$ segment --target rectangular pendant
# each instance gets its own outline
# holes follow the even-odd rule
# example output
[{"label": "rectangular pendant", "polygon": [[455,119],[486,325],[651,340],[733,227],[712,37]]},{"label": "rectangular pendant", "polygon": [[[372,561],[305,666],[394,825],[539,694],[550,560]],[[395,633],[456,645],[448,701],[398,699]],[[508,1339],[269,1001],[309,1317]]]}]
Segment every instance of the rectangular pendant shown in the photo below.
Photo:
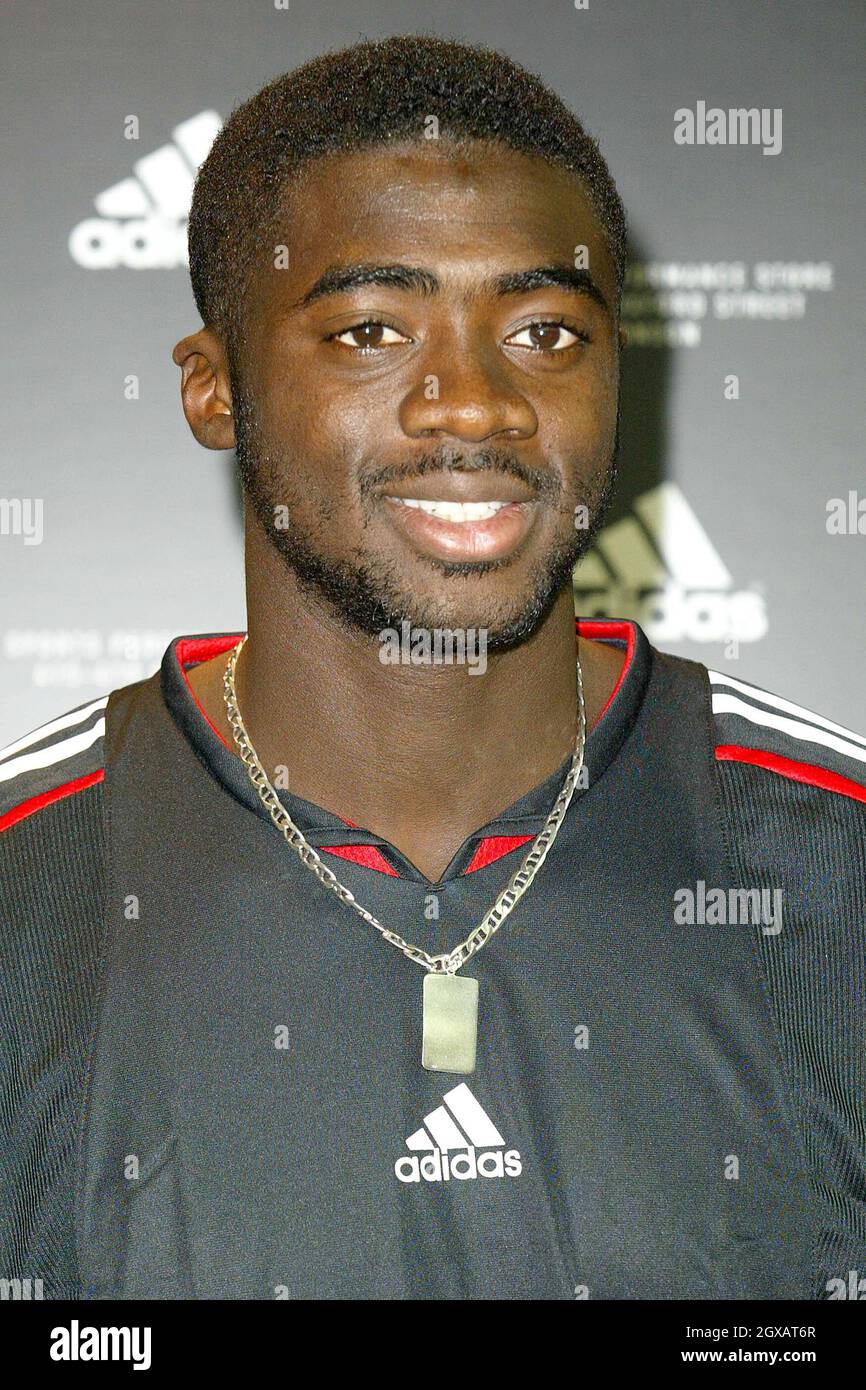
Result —
[{"label": "rectangular pendant", "polygon": [[451,974],[437,974],[426,972],[423,983],[423,1032],[422,1065],[426,1070],[469,1074],[475,1069],[477,1034],[478,984],[477,979]]}]

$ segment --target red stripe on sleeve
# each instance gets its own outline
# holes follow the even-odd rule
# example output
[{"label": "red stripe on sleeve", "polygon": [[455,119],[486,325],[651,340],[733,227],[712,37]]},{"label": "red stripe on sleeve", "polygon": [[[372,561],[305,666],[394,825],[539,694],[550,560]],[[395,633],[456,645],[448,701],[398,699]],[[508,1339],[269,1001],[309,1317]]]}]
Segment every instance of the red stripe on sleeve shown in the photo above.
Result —
[{"label": "red stripe on sleeve", "polygon": [[716,759],[722,761],[738,761],[763,767],[777,774],[798,782],[815,786],[866,803],[866,787],[856,781],[815,765],[791,759],[763,750],[759,750],[737,745],[719,745],[715,751]]},{"label": "red stripe on sleeve", "polygon": [[104,780],[105,770],[101,769],[68,782],[56,788],[28,799],[0,817],[0,832],[35,813],[48,805],[72,795]]}]

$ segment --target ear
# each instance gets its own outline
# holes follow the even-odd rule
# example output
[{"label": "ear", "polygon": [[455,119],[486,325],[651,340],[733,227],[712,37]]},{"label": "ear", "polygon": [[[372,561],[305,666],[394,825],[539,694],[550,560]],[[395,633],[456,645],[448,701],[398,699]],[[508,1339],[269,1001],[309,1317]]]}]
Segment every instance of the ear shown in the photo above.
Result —
[{"label": "ear", "polygon": [[205,327],[199,331],[181,340],[175,347],[172,354],[173,361],[181,368],[181,395],[184,414],[195,438],[204,447],[217,450],[234,449],[235,439],[227,358],[221,337],[215,330]]}]

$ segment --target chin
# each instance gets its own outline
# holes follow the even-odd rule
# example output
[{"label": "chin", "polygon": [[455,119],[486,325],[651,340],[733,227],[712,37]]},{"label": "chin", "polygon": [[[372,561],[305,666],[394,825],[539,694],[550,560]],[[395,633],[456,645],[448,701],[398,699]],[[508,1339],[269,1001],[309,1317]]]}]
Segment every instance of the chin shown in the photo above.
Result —
[{"label": "chin", "polygon": [[508,650],[528,640],[546,619],[563,588],[570,585],[576,556],[573,536],[536,557],[535,546],[499,560],[458,562],[418,555],[409,560],[404,549],[353,546],[341,556],[327,555],[304,534],[279,532],[268,526],[267,536],[311,603],[322,603],[348,630],[378,639],[384,630],[399,630],[405,622],[415,629],[484,632],[488,652]]},{"label": "chin", "polygon": [[496,573],[454,579],[461,592],[438,586],[436,592],[420,592],[407,587],[402,597],[392,608],[396,619],[407,622],[415,629],[436,630],[448,629],[484,634],[487,652],[492,653],[511,649],[530,639],[545,621],[565,588],[571,593],[571,564],[552,571],[546,568],[540,575],[525,577],[520,585],[503,584]]}]

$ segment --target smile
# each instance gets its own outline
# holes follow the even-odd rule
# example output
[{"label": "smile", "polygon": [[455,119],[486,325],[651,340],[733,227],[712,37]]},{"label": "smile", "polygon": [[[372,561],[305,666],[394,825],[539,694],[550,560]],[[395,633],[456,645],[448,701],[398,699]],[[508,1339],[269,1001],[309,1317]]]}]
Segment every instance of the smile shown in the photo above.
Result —
[{"label": "smile", "polygon": [[436,501],[420,499],[388,497],[388,501],[412,508],[418,508],[427,514],[448,522],[461,523],[486,520],[496,515],[499,510],[511,504],[505,501],[471,502]]},{"label": "smile", "polygon": [[387,496],[384,500],[395,526],[414,549],[429,556],[457,563],[503,559],[513,553],[525,539],[535,519],[538,508],[538,501],[500,499],[464,501]]}]

